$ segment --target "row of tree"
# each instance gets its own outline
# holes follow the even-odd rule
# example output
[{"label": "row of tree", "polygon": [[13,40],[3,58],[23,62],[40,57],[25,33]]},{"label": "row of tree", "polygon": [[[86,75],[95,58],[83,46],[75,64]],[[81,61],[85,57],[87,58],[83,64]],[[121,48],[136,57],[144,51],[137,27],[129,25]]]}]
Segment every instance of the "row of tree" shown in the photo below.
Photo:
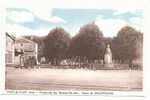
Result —
[{"label": "row of tree", "polygon": [[124,26],[126,27],[121,28],[116,37],[110,38],[106,38],[104,37],[102,32],[95,23],[89,23],[89,24],[82,26],[79,31],[78,34],[71,38],[69,34],[62,28],[55,28],[50,31],[47,36],[42,38],[34,37],[33,40],[39,44],[40,51],[39,56],[43,56],[46,57],[47,60],[52,62],[52,65],[55,60],[57,64],[63,59],[69,59],[74,58],[76,57],[81,59],[79,60],[86,59],[91,62],[96,59],[103,59],[105,51],[106,45],[109,43],[111,46],[112,51],[113,59],[121,61],[122,63],[125,62],[129,62],[129,64],[132,64],[133,60],[137,59],[142,57],[143,35],[144,34],[140,32],[129,26]]}]

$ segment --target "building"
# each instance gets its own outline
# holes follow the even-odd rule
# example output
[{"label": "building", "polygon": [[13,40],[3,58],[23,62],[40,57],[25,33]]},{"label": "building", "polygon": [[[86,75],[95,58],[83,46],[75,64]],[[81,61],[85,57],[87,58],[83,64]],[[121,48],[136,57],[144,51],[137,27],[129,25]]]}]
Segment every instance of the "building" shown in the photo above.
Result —
[{"label": "building", "polygon": [[14,49],[15,37],[12,35],[8,33],[6,33],[6,47],[5,52],[6,50],[5,55],[5,61],[6,65],[10,65],[14,64]]},{"label": "building", "polygon": [[15,64],[20,64],[21,57],[23,56],[25,62],[26,61],[31,57],[34,57],[36,60],[36,64],[38,64],[38,59],[37,61],[38,53],[38,44],[32,41],[22,37],[20,38],[16,38],[15,43],[15,49],[16,53],[19,53],[15,55]]}]

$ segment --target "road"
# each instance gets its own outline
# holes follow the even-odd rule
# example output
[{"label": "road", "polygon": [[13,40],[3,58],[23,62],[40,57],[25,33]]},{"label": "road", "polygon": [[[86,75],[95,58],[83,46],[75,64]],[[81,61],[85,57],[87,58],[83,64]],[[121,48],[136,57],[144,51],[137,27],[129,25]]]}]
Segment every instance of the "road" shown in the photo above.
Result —
[{"label": "road", "polygon": [[96,71],[81,69],[52,69],[48,68],[34,69],[20,69],[11,67],[7,67],[6,70],[6,89],[9,90],[11,89],[16,90],[104,90],[123,91],[141,91],[142,89],[142,71],[132,70],[96,70]]}]

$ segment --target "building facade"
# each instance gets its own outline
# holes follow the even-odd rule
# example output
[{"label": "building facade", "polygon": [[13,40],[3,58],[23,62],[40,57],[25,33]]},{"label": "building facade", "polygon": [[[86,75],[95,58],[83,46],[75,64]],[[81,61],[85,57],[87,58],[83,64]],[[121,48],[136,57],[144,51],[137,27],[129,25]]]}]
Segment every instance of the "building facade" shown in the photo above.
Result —
[{"label": "building facade", "polygon": [[15,63],[16,64],[20,64],[21,62],[21,57],[23,57],[25,63],[28,59],[29,61],[29,58],[33,58],[33,56],[36,61],[36,64],[38,64],[38,59],[37,61],[38,53],[38,44],[32,41],[25,38],[17,38],[15,41],[15,51],[20,53],[17,55],[15,55],[15,61],[14,59]]},{"label": "building facade", "polygon": [[13,64],[14,64],[14,52],[15,54],[14,50],[15,38],[13,35],[6,33],[6,42],[5,55],[5,61],[6,65]]}]

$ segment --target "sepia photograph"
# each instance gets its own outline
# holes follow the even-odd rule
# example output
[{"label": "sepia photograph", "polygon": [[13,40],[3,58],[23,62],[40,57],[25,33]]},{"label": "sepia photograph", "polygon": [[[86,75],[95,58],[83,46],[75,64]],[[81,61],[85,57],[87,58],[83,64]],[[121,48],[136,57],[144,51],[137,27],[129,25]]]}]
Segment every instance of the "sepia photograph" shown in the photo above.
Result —
[{"label": "sepia photograph", "polygon": [[113,3],[108,4],[105,2],[95,2],[98,0],[87,0],[86,4],[84,0],[71,2],[64,2],[67,0],[62,0],[63,2],[56,0],[39,0],[41,4],[36,4],[36,0],[32,0],[28,2],[24,0],[15,0],[16,2],[12,0],[6,10],[6,15],[5,22],[6,20],[5,43],[5,90],[47,90],[49,91],[54,90],[59,91],[57,90],[98,91],[143,91],[143,33],[144,35],[143,26],[143,11],[139,3],[136,8],[134,2],[128,5],[125,1],[119,3],[120,6],[116,6],[117,3],[111,4]]}]

